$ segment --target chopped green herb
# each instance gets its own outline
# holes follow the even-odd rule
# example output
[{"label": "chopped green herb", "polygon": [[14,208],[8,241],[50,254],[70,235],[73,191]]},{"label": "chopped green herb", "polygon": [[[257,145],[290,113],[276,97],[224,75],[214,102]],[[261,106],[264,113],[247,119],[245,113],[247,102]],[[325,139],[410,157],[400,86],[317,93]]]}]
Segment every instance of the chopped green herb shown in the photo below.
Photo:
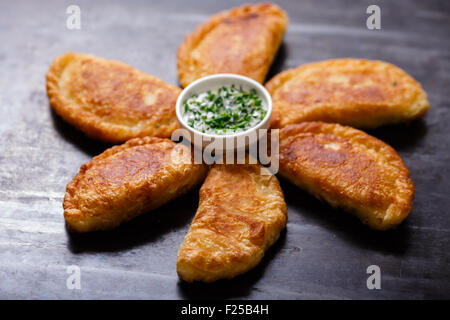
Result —
[{"label": "chopped green herb", "polygon": [[213,92],[209,90],[206,92],[198,94],[196,93],[184,102],[184,116],[189,126],[202,132],[218,134],[224,134],[244,131],[254,126],[263,120],[267,112],[263,106],[262,101],[255,89],[250,89],[249,92],[242,90],[242,87],[237,88],[234,84],[229,87],[224,86]]}]

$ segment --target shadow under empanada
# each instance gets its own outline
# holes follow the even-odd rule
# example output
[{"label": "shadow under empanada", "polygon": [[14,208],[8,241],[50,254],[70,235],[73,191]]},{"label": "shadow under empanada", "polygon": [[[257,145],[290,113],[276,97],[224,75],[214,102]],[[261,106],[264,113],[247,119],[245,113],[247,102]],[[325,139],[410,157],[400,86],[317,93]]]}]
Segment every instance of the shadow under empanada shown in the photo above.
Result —
[{"label": "shadow under empanada", "polygon": [[50,111],[53,125],[56,130],[62,137],[66,141],[77,147],[77,149],[90,156],[93,157],[100,154],[104,151],[112,146],[112,144],[106,143],[99,141],[93,139],[87,136],[83,133],[57,115],[55,111],[52,108]]},{"label": "shadow under empanada", "polygon": [[265,82],[269,80],[274,76],[282,71],[287,69],[287,67],[285,64],[288,54],[288,48],[287,44],[283,41],[280,46],[275,57],[273,62],[266,77]]},{"label": "shadow under empanada", "polygon": [[[68,232],[68,248],[73,253],[96,252],[114,252],[126,250],[153,242],[163,235],[181,228],[186,228],[192,220],[195,214],[198,203],[198,188],[195,188],[185,195],[170,202],[157,209],[139,216],[123,224],[112,230],[92,232],[80,234]],[[178,247],[169,249],[176,255]]]},{"label": "shadow under empanada", "polygon": [[421,118],[409,123],[404,123],[392,125],[384,126],[374,129],[369,130],[365,130],[368,134],[372,135],[385,142],[399,152],[406,151],[412,151],[420,142],[425,136],[428,130],[425,120]]},{"label": "shadow under empanada", "polygon": [[262,278],[268,266],[275,257],[275,260],[280,251],[284,247],[286,240],[286,227],[280,234],[279,239],[266,252],[260,263],[254,268],[241,275],[229,280],[227,279],[219,280],[212,283],[204,283],[200,282],[188,283],[180,279],[178,282],[178,294],[184,299],[226,299],[243,298],[249,296],[254,289],[254,284],[258,282],[258,280]]},{"label": "shadow under empanada", "polygon": [[280,178],[280,183],[284,193],[289,210],[288,214],[291,217],[296,214],[301,214],[304,219],[309,223],[315,224],[325,229],[345,241],[347,246],[367,250],[383,253],[401,256],[406,252],[409,246],[410,229],[408,227],[408,218],[395,229],[384,231],[373,230],[364,225],[355,217],[341,209],[335,209],[324,202],[320,201],[301,189],[284,179]]}]

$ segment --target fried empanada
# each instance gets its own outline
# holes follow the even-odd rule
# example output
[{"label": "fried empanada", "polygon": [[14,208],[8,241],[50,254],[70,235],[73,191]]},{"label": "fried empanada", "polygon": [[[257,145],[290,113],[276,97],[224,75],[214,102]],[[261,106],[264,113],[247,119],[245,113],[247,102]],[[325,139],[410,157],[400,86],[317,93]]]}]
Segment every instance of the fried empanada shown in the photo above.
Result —
[{"label": "fried empanada", "polygon": [[178,49],[177,60],[178,72],[180,83],[184,87],[195,80],[204,76],[219,73],[234,73],[244,75],[262,83],[265,78],[280,45],[288,24],[288,18],[285,12],[275,5],[268,3],[249,4],[213,15],[208,21],[198,26],[194,32],[188,35]]},{"label": "fried empanada", "polygon": [[215,165],[210,171],[200,191],[199,208],[188,232],[179,250],[177,264],[177,272],[182,279],[188,282],[196,281],[211,282],[221,279],[229,279],[243,273],[256,266],[262,258],[266,249],[278,239],[280,233],[285,226],[287,218],[286,207],[283,194],[276,177],[272,175],[261,175],[262,165]]},{"label": "fried empanada", "polygon": [[131,138],[147,136],[170,137],[173,130],[179,127],[175,111],[176,100],[181,90],[177,87],[166,83],[159,79],[141,72],[121,62],[96,57],[89,54],[71,53],[55,58],[47,74],[47,90],[51,107],[64,119],[92,138],[114,143],[123,142]]},{"label": "fried empanada", "polygon": [[380,61],[362,60],[348,58],[323,61],[304,65],[282,72],[271,79],[265,86],[273,98],[272,128],[279,128],[304,121],[316,121],[333,122],[363,128],[372,128],[383,125],[408,121],[421,117],[429,110],[429,104],[426,94],[419,83],[400,68],[388,63]]},{"label": "fried empanada", "polygon": [[150,210],[154,209],[181,195],[203,181],[207,171],[206,166],[202,164],[198,165],[193,163],[189,148],[166,139],[153,137],[145,137],[132,139],[122,145],[112,147],[82,166],[79,172],[67,186],[63,204],[65,219],[70,230],[77,232],[85,232],[115,228],[120,224]]},{"label": "fried empanada", "polygon": [[350,127],[320,122],[304,122],[300,124],[286,126],[280,132],[279,161],[280,168],[279,173],[296,185],[304,189],[318,198],[327,202],[334,207],[342,208],[354,214],[365,224],[374,229],[385,230],[394,227],[403,221],[411,211],[415,188],[410,178],[410,173],[402,160],[395,150],[383,142],[359,130]]}]

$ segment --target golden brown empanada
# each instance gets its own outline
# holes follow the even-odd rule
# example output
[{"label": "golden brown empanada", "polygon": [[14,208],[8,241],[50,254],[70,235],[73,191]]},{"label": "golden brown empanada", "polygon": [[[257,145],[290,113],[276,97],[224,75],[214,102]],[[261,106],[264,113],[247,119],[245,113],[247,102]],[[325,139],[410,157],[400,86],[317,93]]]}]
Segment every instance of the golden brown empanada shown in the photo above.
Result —
[{"label": "golden brown empanada", "polygon": [[84,232],[114,228],[120,224],[150,210],[154,209],[181,195],[203,181],[207,170],[205,165],[193,164],[188,147],[173,142],[167,139],[151,137],[131,139],[122,145],[112,147],[82,166],[79,172],[67,186],[63,204],[65,219],[70,230],[78,232]]},{"label": "golden brown empanada", "polygon": [[266,75],[280,45],[288,24],[287,14],[277,6],[269,3],[249,4],[213,15],[208,21],[198,26],[194,32],[188,35],[178,49],[177,61],[179,80],[183,87],[201,77],[217,73],[234,73],[244,75],[262,83],[265,79]]},{"label": "golden brown empanada", "polygon": [[415,188],[410,178],[410,173],[402,160],[395,150],[383,142],[359,130],[350,127],[320,122],[304,122],[300,124],[286,126],[280,131],[279,162],[281,175],[318,198],[324,200],[334,207],[342,208],[354,214],[365,224],[374,229],[384,230],[394,227],[403,221],[411,211]]},{"label": "golden brown empanada", "polygon": [[279,128],[304,121],[315,121],[334,122],[364,128],[372,128],[386,124],[410,121],[424,115],[429,107],[427,96],[420,84],[404,71],[396,66],[382,61],[362,60],[348,58],[322,61],[308,64],[282,72],[271,79],[265,86],[273,98],[272,128]]},{"label": "golden brown empanada", "polygon": [[276,177],[272,175],[261,175],[262,165],[215,165],[210,171],[200,191],[199,208],[184,241],[179,250],[177,264],[177,272],[182,279],[189,282],[196,281],[211,282],[220,279],[229,279],[243,273],[256,266],[262,258],[266,249],[278,239],[280,233],[287,223],[286,206],[281,188]]},{"label": "golden brown empanada", "polygon": [[181,90],[177,87],[166,83],[159,79],[141,72],[121,62],[96,57],[91,55],[76,53],[68,53],[56,58],[53,62],[47,74],[47,90],[51,107],[64,119],[92,138],[114,143],[123,142],[131,138],[147,136],[170,137],[173,130],[179,127],[175,111],[176,100]]}]

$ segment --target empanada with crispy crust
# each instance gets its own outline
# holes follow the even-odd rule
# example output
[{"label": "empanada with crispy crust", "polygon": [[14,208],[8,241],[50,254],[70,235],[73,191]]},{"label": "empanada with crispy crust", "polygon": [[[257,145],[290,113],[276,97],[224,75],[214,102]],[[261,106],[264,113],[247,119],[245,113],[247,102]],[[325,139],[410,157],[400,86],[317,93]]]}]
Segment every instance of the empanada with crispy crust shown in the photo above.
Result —
[{"label": "empanada with crispy crust", "polygon": [[200,190],[199,208],[188,232],[179,250],[177,264],[177,272],[182,279],[188,282],[196,281],[211,282],[221,279],[229,279],[243,273],[256,266],[262,258],[266,249],[278,239],[280,233],[286,224],[287,210],[282,191],[275,175],[261,175],[262,165],[215,165],[210,171],[206,180]]},{"label": "empanada with crispy crust", "polygon": [[47,74],[47,90],[51,107],[64,119],[92,138],[114,143],[123,142],[131,138],[147,136],[170,137],[173,130],[179,127],[175,111],[176,100],[181,90],[177,87],[166,83],[155,77],[148,75],[120,62],[96,57],[89,54],[71,53],[55,58]]},{"label": "empanada with crispy crust", "polygon": [[84,232],[114,228],[120,224],[150,210],[154,209],[181,195],[203,181],[207,170],[205,165],[193,164],[192,158],[189,148],[166,139],[153,137],[145,137],[130,140],[122,145],[112,147],[82,166],[79,172],[67,186],[63,204],[65,219],[70,230],[78,232]]},{"label": "empanada with crispy crust", "polygon": [[304,122],[300,124],[287,126],[280,131],[279,160],[280,174],[298,186],[304,189],[318,198],[324,200],[334,207],[342,208],[354,214],[365,224],[374,229],[384,230],[394,227],[403,221],[411,211],[415,188],[410,178],[410,173],[402,160],[395,150],[383,142],[359,130],[350,127],[320,122]]},{"label": "empanada with crispy crust", "polygon": [[269,3],[249,4],[215,14],[206,22],[198,26],[193,33],[188,35],[179,47],[177,57],[178,74],[181,85],[185,87],[195,80],[204,76],[219,73],[234,73],[244,75],[262,83],[264,81],[271,64],[281,43],[288,24],[287,14],[277,6]]},{"label": "empanada with crispy crust", "polygon": [[343,59],[328,60],[304,65],[297,68],[285,71],[273,77],[265,86],[273,98],[272,128],[279,128],[304,121],[316,121],[333,122],[363,128],[372,128],[383,125],[413,120],[424,115],[430,109],[426,94],[419,83],[399,67],[381,61],[363,60],[347,58]]}]

